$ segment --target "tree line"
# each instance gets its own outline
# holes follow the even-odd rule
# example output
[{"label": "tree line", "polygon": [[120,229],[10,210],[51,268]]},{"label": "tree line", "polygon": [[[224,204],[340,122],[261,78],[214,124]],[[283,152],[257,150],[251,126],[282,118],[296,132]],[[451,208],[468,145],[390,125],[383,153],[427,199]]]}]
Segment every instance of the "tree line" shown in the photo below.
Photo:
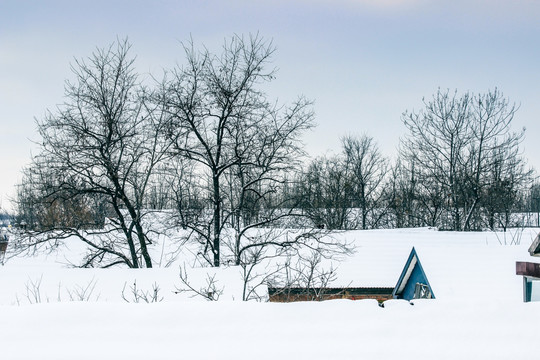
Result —
[{"label": "tree line", "polygon": [[149,84],[136,71],[128,40],[119,41],[72,64],[73,80],[65,83],[65,101],[38,121],[39,150],[23,173],[17,196],[17,221],[26,223],[28,234],[55,232],[55,238],[76,236],[91,249],[81,266],[110,266],[121,263],[131,267],[153,267],[153,260],[148,248],[158,236],[149,215],[153,210],[170,210],[176,227],[201,247],[200,255],[211,267],[229,263],[248,267],[263,259],[291,249],[309,248],[322,252],[345,248],[324,238],[322,229],[365,229],[419,226],[434,226],[450,230],[475,230],[509,225],[511,213],[523,210],[525,191],[531,187],[532,171],[528,169],[519,149],[525,131],[513,132],[510,124],[518,108],[496,89],[485,94],[459,93],[440,90],[418,112],[405,112],[401,118],[409,131],[400,145],[398,160],[391,161],[383,155],[374,139],[367,135],[342,137],[341,152],[309,160],[300,141],[305,132],[315,126],[312,101],[301,97],[289,104],[281,104],[264,93],[261,85],[274,79],[277,71],[270,66],[275,46],[258,35],[227,39],[218,55],[191,42],[183,44],[185,63],[165,72],[162,78]]},{"label": "tree line", "polygon": [[373,138],[366,135],[355,137],[347,136],[342,139],[342,149],[338,155],[321,157],[311,161],[300,177],[297,193],[302,202],[302,206],[316,222],[334,229],[364,229],[431,226],[446,230],[463,231],[504,228],[515,224],[512,213],[537,211],[538,185],[533,184],[534,174],[522,156],[519,147],[524,137],[525,129],[516,132],[510,127],[517,109],[498,89],[482,94],[465,93],[461,95],[454,91],[439,89],[431,99],[424,99],[422,109],[416,112],[405,112],[401,118],[408,131],[401,140],[398,157],[393,163],[382,154]]}]

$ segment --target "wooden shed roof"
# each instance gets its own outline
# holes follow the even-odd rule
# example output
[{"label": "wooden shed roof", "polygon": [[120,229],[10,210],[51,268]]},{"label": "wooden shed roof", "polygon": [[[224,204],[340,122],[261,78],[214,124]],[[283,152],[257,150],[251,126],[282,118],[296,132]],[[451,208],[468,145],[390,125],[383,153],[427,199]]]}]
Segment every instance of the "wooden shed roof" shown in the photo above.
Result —
[{"label": "wooden shed roof", "polygon": [[531,256],[540,256],[540,233],[539,233],[534,240],[528,250]]},{"label": "wooden shed roof", "polygon": [[526,262],[519,261],[517,262],[516,263],[516,274],[540,279],[540,264],[538,263]]}]

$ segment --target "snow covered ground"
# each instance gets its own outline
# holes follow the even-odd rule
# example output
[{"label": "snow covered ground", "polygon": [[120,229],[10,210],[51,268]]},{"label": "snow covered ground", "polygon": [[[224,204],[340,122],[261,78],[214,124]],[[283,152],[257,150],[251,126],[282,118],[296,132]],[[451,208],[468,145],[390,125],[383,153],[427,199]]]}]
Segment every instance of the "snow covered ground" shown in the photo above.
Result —
[{"label": "snow covered ground", "polygon": [[[75,249],[29,258],[11,258],[0,270],[0,359],[310,359],[416,359],[426,357],[437,359],[489,359],[540,358],[536,337],[540,319],[540,303],[522,303],[521,277],[515,275],[515,260],[533,261],[526,251],[538,230],[526,230],[521,236],[519,245],[504,245],[503,234],[438,232],[427,229],[356,231],[339,234],[357,245],[357,253],[338,267],[338,283],[356,281],[355,286],[384,281],[394,286],[413,244],[417,251],[437,298],[433,300],[415,300],[414,305],[402,300],[387,300],[383,309],[373,300],[335,300],[324,302],[277,304],[238,301],[238,269],[230,268],[215,275],[227,290],[218,302],[208,302],[173,293],[179,284],[178,265],[164,268],[138,270],[120,269],[71,269],[65,267],[66,258],[76,253]],[[134,282],[141,291],[150,291],[156,283],[163,301],[156,303],[134,302],[131,290]],[[193,279],[201,279],[195,269]]]}]

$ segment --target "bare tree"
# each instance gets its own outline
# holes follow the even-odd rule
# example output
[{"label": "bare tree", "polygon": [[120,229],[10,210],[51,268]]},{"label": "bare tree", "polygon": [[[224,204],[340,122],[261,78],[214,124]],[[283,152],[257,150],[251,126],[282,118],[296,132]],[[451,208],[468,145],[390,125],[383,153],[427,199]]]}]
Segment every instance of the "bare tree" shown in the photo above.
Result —
[{"label": "bare tree", "polygon": [[203,253],[214,267],[222,263],[220,250],[223,240],[224,229],[236,223],[238,244],[247,228],[268,225],[276,221],[275,216],[256,217],[262,207],[267,206],[277,185],[282,182],[284,173],[290,168],[301,153],[299,138],[305,130],[313,127],[313,115],[310,102],[302,98],[290,106],[282,106],[269,102],[265,93],[258,89],[259,84],[274,79],[275,71],[266,69],[274,51],[274,46],[257,35],[247,39],[237,35],[225,42],[221,55],[214,55],[206,49],[197,52],[192,42],[185,46],[187,65],[172,72],[171,78],[164,81],[161,99],[170,117],[168,136],[173,142],[176,155],[187,159],[195,165],[194,170],[200,181],[192,185],[204,191],[203,200],[209,199],[209,214],[203,211],[197,222],[185,223],[204,245]]},{"label": "bare tree", "polygon": [[342,145],[347,171],[351,179],[350,182],[351,186],[350,193],[353,207],[359,209],[360,213],[360,225],[361,229],[376,228],[378,223],[385,213],[384,204],[382,200],[384,195],[383,188],[384,181],[388,166],[388,162],[383,156],[373,138],[366,135],[359,137],[347,136],[342,139]]},{"label": "bare tree", "polygon": [[[486,222],[488,226],[492,231],[501,226],[505,232],[512,222],[512,214],[524,210],[519,208],[522,202],[521,198],[526,189],[532,181],[532,174],[530,170],[525,169],[525,165],[521,159],[515,154],[506,154],[505,151],[517,151],[516,148],[500,148],[494,150],[492,165],[484,188],[479,200],[479,205],[482,211],[482,220]],[[523,226],[523,220],[519,219],[521,226]]]},{"label": "bare tree", "polygon": [[301,177],[297,196],[301,199],[299,203],[314,223],[329,229],[352,229],[359,228],[364,229],[378,227],[386,212],[387,202],[382,200],[386,194],[383,190],[384,182],[388,163],[379,150],[373,138],[366,135],[360,137],[348,136],[342,138],[342,153],[331,157],[325,156],[313,159]]},{"label": "bare tree", "polygon": [[339,294],[334,293],[333,296],[325,296],[332,282],[336,280],[337,273],[333,263],[316,251],[312,251],[287,257],[281,268],[273,276],[268,283],[271,294],[275,301],[283,302],[300,301],[320,301],[333,298],[339,298]]},{"label": "bare tree", "polygon": [[[519,188],[530,179],[531,171],[526,169],[524,161],[520,156],[519,146],[524,136],[525,129],[516,133],[511,131],[511,123],[517,110],[516,104],[509,104],[508,99],[504,98],[501,92],[496,89],[485,94],[475,96],[473,100],[472,132],[473,140],[470,145],[466,164],[471,173],[468,177],[467,187],[471,193],[464,225],[465,229],[471,229],[471,220],[482,200],[483,195],[494,196],[506,196],[506,203],[511,207],[514,201],[507,196]],[[501,187],[501,182],[506,183]]]},{"label": "bare tree", "polygon": [[21,198],[23,206],[38,205],[47,211],[53,211],[57,205],[67,214],[72,210],[64,205],[71,202],[94,209],[91,201],[98,200],[107,207],[109,218],[108,228],[100,228],[104,221],[91,216],[79,216],[77,221],[53,221],[32,230],[55,231],[57,238],[77,237],[88,245],[90,251],[83,266],[108,266],[121,262],[131,267],[152,267],[152,260],[148,248],[151,243],[143,209],[149,190],[148,186],[158,167],[166,158],[169,144],[162,137],[164,122],[163,111],[149,100],[148,90],[141,86],[134,70],[134,59],[129,56],[129,43],[124,39],[104,49],[98,49],[87,60],[77,60],[71,68],[76,80],[65,84],[65,102],[54,111],[49,111],[42,121],[38,121],[38,129],[41,136],[39,151],[22,183],[22,190],[28,187],[39,196],[34,199]]},{"label": "bare tree", "polygon": [[413,227],[422,224],[418,222],[421,217],[417,208],[417,202],[415,198],[417,192],[416,187],[422,184],[417,184],[414,164],[410,164],[409,169],[398,159],[394,165],[390,169],[390,174],[385,185],[384,195],[384,199],[391,214],[390,226],[399,228],[406,227]]},{"label": "bare tree", "polygon": [[512,164],[514,178],[519,182],[512,182],[513,186],[518,186],[527,179],[530,172],[524,168],[524,160],[520,157],[519,146],[524,136],[524,131],[513,132],[510,125],[517,110],[517,106],[511,103],[496,89],[485,94],[478,95],[467,93],[461,96],[457,94],[439,90],[430,101],[424,100],[425,108],[419,112],[403,113],[403,120],[409,132],[402,143],[402,157],[416,166],[419,181],[441,192],[440,198],[444,199],[445,208],[451,215],[452,220],[449,228],[456,230],[467,230],[481,227],[481,212],[479,208],[484,198],[497,195],[490,193],[490,189],[495,190],[498,167]]},{"label": "bare tree", "polygon": [[317,227],[325,228],[330,230],[337,229],[352,229],[356,228],[356,223],[353,219],[353,213],[351,197],[352,187],[351,178],[347,172],[346,164],[343,158],[339,156],[324,156],[312,160],[305,171],[301,176],[297,190],[300,205],[306,214]]},{"label": "bare tree", "polygon": [[462,211],[463,207],[461,193],[463,181],[462,165],[467,145],[471,140],[472,135],[469,130],[468,122],[470,117],[470,95],[466,94],[461,98],[457,98],[457,93],[451,94],[447,91],[443,92],[439,90],[433,97],[431,101],[424,100],[425,110],[415,113],[404,113],[402,118],[410,133],[402,141],[402,154],[405,160],[415,164],[422,181],[429,181],[439,185],[443,192],[442,196],[448,199],[448,207],[452,212],[454,229],[458,230],[462,228]]}]

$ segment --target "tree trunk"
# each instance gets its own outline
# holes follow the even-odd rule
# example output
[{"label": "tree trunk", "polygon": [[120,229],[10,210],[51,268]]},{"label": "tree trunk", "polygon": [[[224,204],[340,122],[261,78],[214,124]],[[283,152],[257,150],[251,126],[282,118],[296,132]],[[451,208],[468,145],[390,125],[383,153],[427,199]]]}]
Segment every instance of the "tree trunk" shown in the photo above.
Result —
[{"label": "tree trunk", "polygon": [[212,248],[214,261],[214,266],[219,268],[220,264],[220,245],[221,211],[221,204],[220,193],[219,178],[217,174],[214,174],[213,179],[213,185],[214,189],[213,193],[214,197],[214,212],[213,216],[214,230],[213,244]]}]

